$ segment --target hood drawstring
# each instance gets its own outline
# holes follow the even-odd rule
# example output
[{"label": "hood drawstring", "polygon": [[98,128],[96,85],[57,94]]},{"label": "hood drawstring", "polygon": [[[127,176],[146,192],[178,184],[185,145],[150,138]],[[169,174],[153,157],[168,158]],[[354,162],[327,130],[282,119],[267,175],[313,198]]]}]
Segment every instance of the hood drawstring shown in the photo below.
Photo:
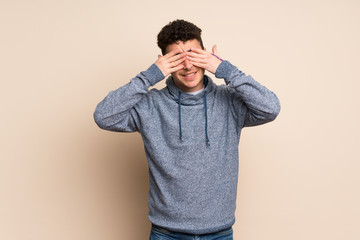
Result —
[{"label": "hood drawstring", "polygon": [[182,135],[182,131],[181,116],[181,91],[179,91],[179,98],[178,102],[179,108],[179,125],[180,137],[180,141],[183,142]]},{"label": "hood drawstring", "polygon": [[207,92],[205,91],[204,95],[204,99],[205,115],[205,128],[206,142],[209,147],[210,145],[210,143],[208,135],[208,123],[207,108]]},{"label": "hood drawstring", "polygon": [[[204,102],[205,120],[205,130],[206,140],[207,146],[210,146],[210,141],[208,135],[208,124],[207,107],[207,93],[205,90],[204,95]],[[183,142],[182,134],[182,130],[181,113],[181,91],[179,91],[178,101],[179,121],[179,129],[180,141]]]}]

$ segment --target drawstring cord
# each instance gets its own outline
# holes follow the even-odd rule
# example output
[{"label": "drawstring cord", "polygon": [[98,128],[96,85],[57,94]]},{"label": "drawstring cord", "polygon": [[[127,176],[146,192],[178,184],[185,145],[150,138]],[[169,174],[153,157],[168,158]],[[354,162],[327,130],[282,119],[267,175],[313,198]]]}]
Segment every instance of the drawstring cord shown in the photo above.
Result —
[{"label": "drawstring cord", "polygon": [[207,108],[207,93],[205,90],[204,97],[205,115],[205,128],[206,140],[207,146],[210,146],[210,141],[208,135],[208,123]]},{"label": "drawstring cord", "polygon": [[[205,90],[204,95],[204,101],[205,119],[205,130],[206,140],[207,146],[210,146],[210,141],[208,135],[208,124],[207,107],[207,93]],[[181,113],[181,91],[179,91],[178,103],[179,119],[179,129],[180,141],[183,142],[182,134],[182,130]]]},{"label": "drawstring cord", "polygon": [[179,98],[178,102],[179,108],[179,125],[180,137],[180,141],[183,142],[182,135],[182,131],[181,116],[181,91],[179,91]]}]

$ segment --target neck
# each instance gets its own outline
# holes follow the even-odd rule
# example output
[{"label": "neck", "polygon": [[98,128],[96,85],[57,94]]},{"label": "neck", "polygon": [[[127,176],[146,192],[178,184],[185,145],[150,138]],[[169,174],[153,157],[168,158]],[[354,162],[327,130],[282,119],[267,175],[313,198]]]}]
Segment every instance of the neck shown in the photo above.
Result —
[{"label": "neck", "polygon": [[204,92],[204,87],[201,89],[196,91],[188,92],[187,91],[188,94],[195,95],[202,92],[203,90]]}]

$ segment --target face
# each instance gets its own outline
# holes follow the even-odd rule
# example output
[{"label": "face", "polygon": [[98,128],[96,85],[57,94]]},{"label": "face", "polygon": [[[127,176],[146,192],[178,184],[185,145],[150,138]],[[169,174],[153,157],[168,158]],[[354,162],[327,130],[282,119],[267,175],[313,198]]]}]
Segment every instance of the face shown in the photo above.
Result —
[{"label": "face", "polygon": [[[193,65],[187,60],[183,61],[184,68],[175,72],[171,74],[177,87],[186,92],[192,92],[200,90],[204,87],[203,79],[204,75],[204,69],[197,67]],[[167,46],[167,52],[177,49],[181,49],[183,53],[184,52],[190,51],[190,48],[202,48],[200,42],[194,38],[193,40],[189,40],[184,42],[180,41],[176,43]]]}]

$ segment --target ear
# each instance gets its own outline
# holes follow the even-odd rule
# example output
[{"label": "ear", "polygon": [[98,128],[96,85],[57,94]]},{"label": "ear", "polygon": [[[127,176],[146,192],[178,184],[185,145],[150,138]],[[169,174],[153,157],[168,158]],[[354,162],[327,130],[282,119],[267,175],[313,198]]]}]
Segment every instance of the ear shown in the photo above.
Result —
[{"label": "ear", "polygon": [[204,47],[205,52],[206,51],[206,47]]}]

